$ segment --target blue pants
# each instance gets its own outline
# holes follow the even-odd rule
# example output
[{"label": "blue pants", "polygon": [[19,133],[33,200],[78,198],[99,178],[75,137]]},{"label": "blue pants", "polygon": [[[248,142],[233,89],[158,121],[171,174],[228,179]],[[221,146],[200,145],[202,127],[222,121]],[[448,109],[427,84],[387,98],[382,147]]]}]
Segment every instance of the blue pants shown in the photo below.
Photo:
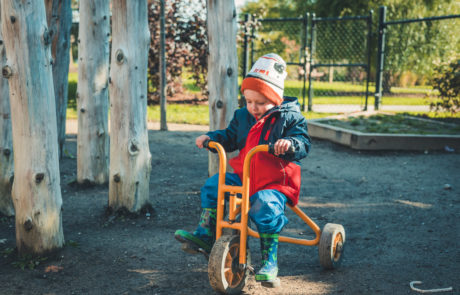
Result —
[{"label": "blue pants", "polygon": [[[251,207],[249,213],[249,217],[256,226],[259,233],[268,233],[272,234],[281,232],[282,228],[288,223],[288,220],[284,213],[287,197],[277,190],[270,189],[259,191],[250,197],[250,201]],[[217,204],[218,182],[219,174],[215,174],[213,177],[208,178],[201,190],[201,208],[216,208]],[[238,175],[233,173],[226,173],[226,185],[237,185],[241,187],[242,183]]]}]

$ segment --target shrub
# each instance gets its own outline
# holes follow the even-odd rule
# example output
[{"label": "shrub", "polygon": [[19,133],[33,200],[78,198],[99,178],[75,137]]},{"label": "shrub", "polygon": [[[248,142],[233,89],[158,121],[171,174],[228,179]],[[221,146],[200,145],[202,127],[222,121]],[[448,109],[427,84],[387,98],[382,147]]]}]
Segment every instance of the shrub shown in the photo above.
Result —
[{"label": "shrub", "polygon": [[[197,86],[206,94],[206,83],[208,48],[206,25],[206,4],[204,0],[193,0],[185,1],[175,0],[165,1],[165,35],[166,67],[166,94],[172,97],[175,93],[179,93],[183,90],[181,78],[184,68],[187,68],[191,72]],[[159,101],[160,69],[160,0],[149,0],[149,10],[148,14],[151,39],[149,54],[149,77],[150,83],[149,92],[149,101],[150,103]]]},{"label": "shrub", "polygon": [[430,104],[431,109],[437,112],[441,110],[448,111],[452,113],[457,113],[460,109],[460,59],[439,65],[435,70],[434,76],[432,80],[432,84],[434,89],[439,91],[439,98]]}]

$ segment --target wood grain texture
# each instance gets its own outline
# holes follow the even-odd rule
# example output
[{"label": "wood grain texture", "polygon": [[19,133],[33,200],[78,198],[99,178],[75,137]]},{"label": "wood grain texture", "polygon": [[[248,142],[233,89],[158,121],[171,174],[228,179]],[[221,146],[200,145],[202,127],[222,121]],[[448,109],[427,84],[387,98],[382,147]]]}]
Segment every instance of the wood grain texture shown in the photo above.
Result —
[{"label": "wood grain texture", "polygon": [[[8,80],[2,76],[0,79],[0,152],[0,213],[7,216],[11,216],[14,215],[14,210],[11,193],[13,176],[14,175],[13,156],[13,151],[11,119],[9,97],[9,93]],[[0,38],[1,42],[0,47],[0,65],[2,69],[6,63],[6,53],[2,34],[0,29]]]},{"label": "wood grain texture", "polygon": [[133,1],[125,0],[113,0],[112,5],[112,48],[110,73],[111,81],[109,85],[111,110],[110,123],[111,134],[110,139],[110,167],[109,190],[109,207],[115,210],[124,208],[132,212],[137,212],[145,205],[149,204],[149,185],[151,166],[151,156],[148,143],[147,116],[147,77],[148,53],[150,42],[150,34],[148,24],[146,0]]},{"label": "wood grain texture", "polygon": [[15,171],[12,193],[14,205],[16,212],[16,244],[20,254],[30,253],[41,254],[52,251],[63,246],[64,241],[61,212],[62,200],[61,196],[57,140],[56,112],[50,50],[51,41],[46,20],[45,6],[43,1],[20,1],[2,0],[0,4],[2,8],[2,31],[4,38],[8,65],[11,69],[9,80]]},{"label": "wood grain texture", "polygon": [[103,184],[108,182],[109,162],[108,104],[109,54],[109,44],[110,22],[109,0],[89,0],[80,2],[80,12],[78,58],[78,66],[79,79],[77,89],[78,128],[77,145],[77,181],[81,184]]},{"label": "wood grain texture", "polygon": [[[208,66],[209,113],[210,117],[210,130],[216,130],[226,128],[238,106],[238,65],[236,41],[237,27],[237,17],[234,1],[229,1],[207,0],[207,22],[209,49]],[[219,161],[217,155],[209,153],[209,175],[217,174]]]}]

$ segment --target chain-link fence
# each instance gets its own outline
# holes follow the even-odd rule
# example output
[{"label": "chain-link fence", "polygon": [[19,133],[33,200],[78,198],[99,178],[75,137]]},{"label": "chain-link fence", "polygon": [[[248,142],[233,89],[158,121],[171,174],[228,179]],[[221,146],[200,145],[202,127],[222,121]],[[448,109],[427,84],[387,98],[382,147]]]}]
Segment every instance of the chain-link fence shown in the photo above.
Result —
[{"label": "chain-link fence", "polygon": [[[300,18],[260,19],[252,22],[252,26],[246,26],[246,39],[242,40],[240,51],[240,64],[243,75],[247,73],[248,68],[258,57],[270,52],[274,52],[280,55],[287,63],[287,69],[288,75],[285,82],[285,96],[298,96],[304,108],[312,109],[313,96],[320,103],[332,100],[336,103],[342,103],[335,98],[341,97],[345,99],[352,97],[365,108],[368,90],[370,53],[369,46],[371,16],[344,18],[316,18],[313,14]],[[241,24],[241,28],[250,19],[247,15]],[[329,99],[322,102],[321,97]],[[306,100],[308,96],[308,104]]]},{"label": "chain-link fence", "polygon": [[367,103],[370,69],[370,42],[372,23],[372,15],[340,18],[317,18],[313,15],[311,22],[311,36],[309,50],[311,52],[310,59],[307,63],[309,81],[308,85],[309,93],[309,110],[311,110],[313,101],[340,104],[353,102],[361,105],[363,109],[367,109]]},{"label": "chain-link fence", "polygon": [[379,104],[394,100],[403,99],[412,104],[429,104],[431,99],[437,97],[438,93],[434,91],[432,85],[433,77],[443,64],[460,60],[460,36],[459,32],[460,22],[460,15],[443,16],[419,19],[394,20],[386,21],[386,7],[381,7],[379,13],[379,45],[380,67],[377,68],[377,86],[376,97],[381,99],[376,102],[377,109]]},{"label": "chain-link fence", "polygon": [[[380,103],[399,104],[398,99],[404,100],[406,104],[428,105],[430,98],[439,95],[432,87],[433,76],[439,72],[442,65],[460,60],[460,35],[458,29],[460,22],[460,15],[439,16],[427,18],[386,21],[386,7],[379,8],[378,22],[372,22],[373,16],[372,10],[367,16],[332,18],[317,18],[314,14],[299,18],[261,19],[253,21],[241,43],[239,50],[241,72],[243,76],[254,61],[260,56],[269,52],[276,52],[288,62],[288,76],[285,82],[285,95],[297,96],[306,110],[308,98],[308,110],[313,110],[313,104],[359,104],[363,110],[367,109],[369,97],[375,96],[374,105],[377,110]],[[248,21],[247,16],[241,23],[243,28]]]}]

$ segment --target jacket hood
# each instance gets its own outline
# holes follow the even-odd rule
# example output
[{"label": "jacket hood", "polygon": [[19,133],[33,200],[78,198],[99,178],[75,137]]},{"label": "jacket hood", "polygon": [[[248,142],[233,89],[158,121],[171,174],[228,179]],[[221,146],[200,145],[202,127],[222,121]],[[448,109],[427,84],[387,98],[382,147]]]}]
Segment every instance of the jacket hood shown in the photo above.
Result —
[{"label": "jacket hood", "polygon": [[285,96],[281,105],[277,106],[276,106],[268,111],[263,115],[260,117],[262,118],[270,115],[274,113],[278,112],[282,113],[293,112],[301,114],[301,110],[300,105],[297,98],[295,97],[291,97]]}]

